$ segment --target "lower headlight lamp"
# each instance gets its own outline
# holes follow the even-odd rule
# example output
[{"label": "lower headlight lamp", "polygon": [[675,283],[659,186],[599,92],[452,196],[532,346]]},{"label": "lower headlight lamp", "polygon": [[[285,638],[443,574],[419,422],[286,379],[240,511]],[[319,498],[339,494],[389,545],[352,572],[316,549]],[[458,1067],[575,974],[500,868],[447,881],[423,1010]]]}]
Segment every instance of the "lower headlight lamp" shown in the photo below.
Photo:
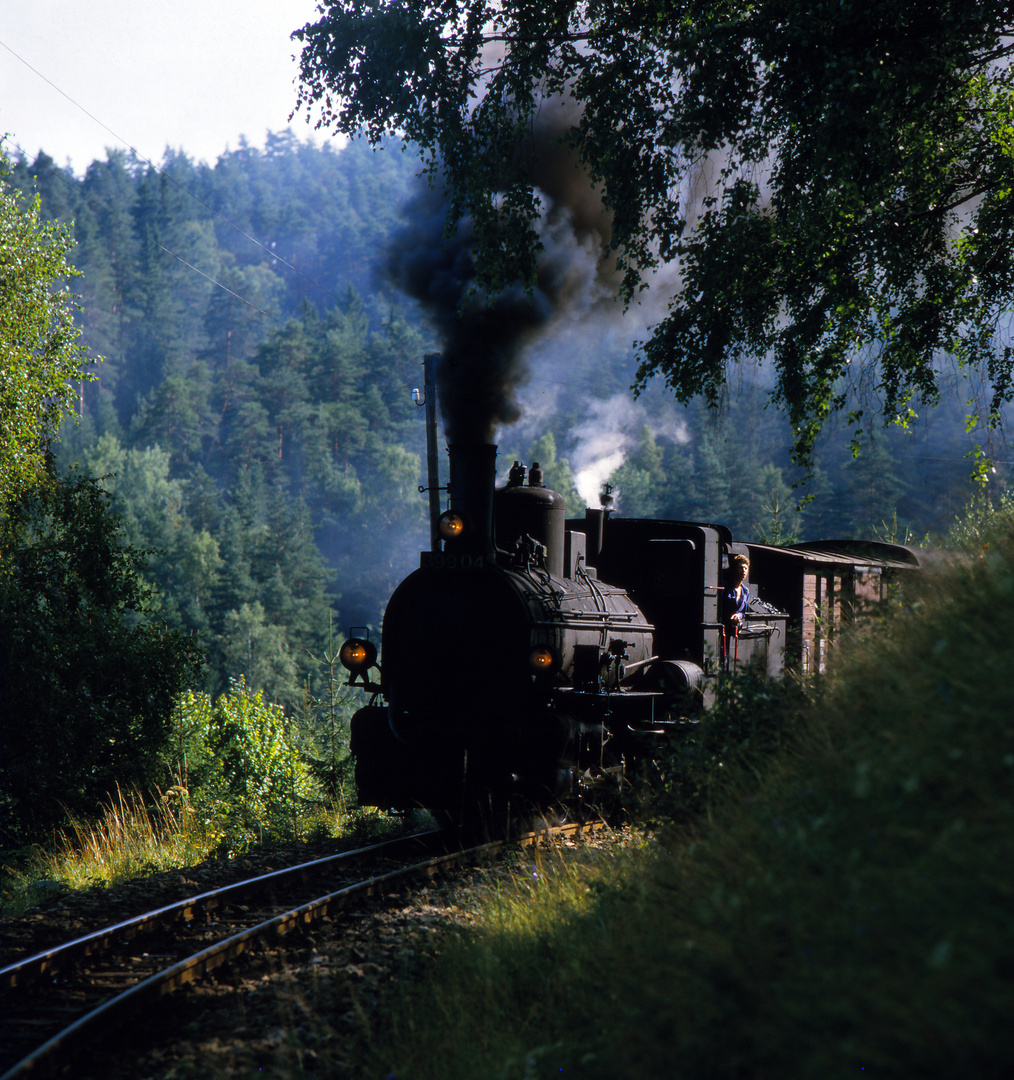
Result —
[{"label": "lower headlight lamp", "polygon": [[559,656],[555,650],[547,645],[541,644],[533,647],[528,656],[530,668],[538,674],[550,674],[555,672],[560,666]]}]

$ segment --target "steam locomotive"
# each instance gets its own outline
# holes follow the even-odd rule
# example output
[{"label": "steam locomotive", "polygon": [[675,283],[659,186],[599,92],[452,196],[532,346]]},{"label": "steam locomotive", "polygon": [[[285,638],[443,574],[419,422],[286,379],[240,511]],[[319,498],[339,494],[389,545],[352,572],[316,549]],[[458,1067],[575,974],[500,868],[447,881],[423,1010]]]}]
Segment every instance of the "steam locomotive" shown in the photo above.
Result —
[{"label": "steam locomotive", "polygon": [[612,779],[657,747],[659,740],[713,697],[717,681],[730,666],[754,663],[777,675],[783,665],[787,615],[754,597],[735,639],[721,620],[721,580],[730,555],[746,552],[723,525],[621,518],[605,507],[589,509],[583,519],[567,520],[562,496],[544,486],[537,463],[528,470],[516,461],[506,487],[496,489],[496,446],[479,443],[449,446],[449,509],[439,519],[439,538],[389,599],[382,626],[382,667],[369,636],[349,637],[339,655],[352,683],[372,692],[371,702],[352,717],[351,738],[360,803],[393,809],[423,807],[452,816],[475,804],[504,805],[517,798],[539,807],[566,801],[587,785]]}]

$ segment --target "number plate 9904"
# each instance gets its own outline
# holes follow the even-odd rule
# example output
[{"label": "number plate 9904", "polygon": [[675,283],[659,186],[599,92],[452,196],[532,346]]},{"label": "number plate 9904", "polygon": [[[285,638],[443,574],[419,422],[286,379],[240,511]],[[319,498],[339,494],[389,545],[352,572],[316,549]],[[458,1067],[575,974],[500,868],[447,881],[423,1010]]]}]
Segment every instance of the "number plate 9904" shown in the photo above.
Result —
[{"label": "number plate 9904", "polygon": [[442,552],[422,552],[420,556],[420,569],[453,569],[464,570],[483,569],[485,556],[465,553],[461,554]]}]

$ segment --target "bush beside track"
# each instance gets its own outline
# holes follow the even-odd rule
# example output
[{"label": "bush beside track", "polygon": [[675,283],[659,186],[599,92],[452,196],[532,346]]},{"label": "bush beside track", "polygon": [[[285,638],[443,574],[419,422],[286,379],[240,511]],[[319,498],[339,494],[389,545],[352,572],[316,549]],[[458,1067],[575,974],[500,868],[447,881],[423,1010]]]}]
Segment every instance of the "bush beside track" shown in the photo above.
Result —
[{"label": "bush beside track", "polygon": [[879,625],[843,648],[837,670],[817,688],[734,681],[714,714],[692,729],[662,769],[660,792],[650,807],[651,837],[616,863],[518,866],[513,886],[474,914],[472,924],[435,959],[423,986],[398,988],[378,1019],[361,1074],[405,1078],[674,1077],[1001,1076],[1014,1066],[1014,926],[1010,917],[1014,858],[1014,643],[1003,622],[1014,605],[1014,547],[996,541],[977,558],[951,566],[896,606]]}]

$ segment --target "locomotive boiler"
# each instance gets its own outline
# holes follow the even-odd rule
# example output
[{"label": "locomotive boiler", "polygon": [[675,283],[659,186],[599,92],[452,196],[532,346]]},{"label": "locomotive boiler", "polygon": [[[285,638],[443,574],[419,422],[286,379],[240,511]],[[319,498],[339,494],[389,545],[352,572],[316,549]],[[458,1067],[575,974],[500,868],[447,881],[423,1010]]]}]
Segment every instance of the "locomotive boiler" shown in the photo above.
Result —
[{"label": "locomotive boiler", "polygon": [[[371,641],[351,636],[340,653],[353,683],[373,691],[372,701],[353,716],[351,736],[360,804],[396,809],[421,807],[453,814],[474,804],[506,804],[517,797],[540,807],[568,799],[584,785],[615,775],[658,745],[658,740],[707,700],[731,656],[718,611],[722,565],[736,546],[723,526],[617,518],[606,509],[588,510],[584,519],[567,521],[562,497],[544,486],[540,470],[515,463],[506,487],[495,489],[496,446],[484,444],[449,445],[449,510],[439,518],[439,538],[392,595],[383,618],[381,664]],[[785,616],[762,604],[746,621],[736,645],[736,663],[761,662],[771,671],[780,668]]]}]

